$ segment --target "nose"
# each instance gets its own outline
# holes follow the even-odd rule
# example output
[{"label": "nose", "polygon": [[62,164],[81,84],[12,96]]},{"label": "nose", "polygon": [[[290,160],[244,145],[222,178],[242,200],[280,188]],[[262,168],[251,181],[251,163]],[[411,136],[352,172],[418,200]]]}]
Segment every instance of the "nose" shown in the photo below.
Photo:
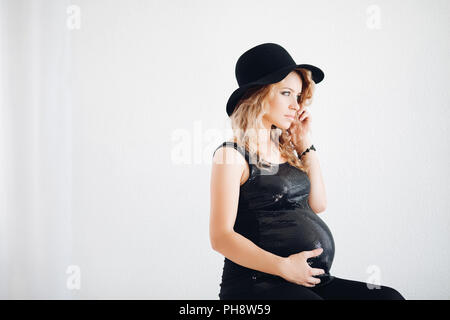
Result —
[{"label": "nose", "polygon": [[290,105],[290,108],[296,110],[296,111],[300,110],[300,106],[296,100]]}]

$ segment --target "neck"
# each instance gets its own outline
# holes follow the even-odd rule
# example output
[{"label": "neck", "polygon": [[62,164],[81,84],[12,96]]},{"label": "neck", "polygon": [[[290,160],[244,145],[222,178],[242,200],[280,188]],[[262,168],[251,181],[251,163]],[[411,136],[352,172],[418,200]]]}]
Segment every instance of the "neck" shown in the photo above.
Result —
[{"label": "neck", "polygon": [[260,147],[260,152],[263,152],[262,153],[270,156],[272,153],[277,152],[278,148],[272,140],[271,137],[271,133],[272,123],[271,123],[267,121],[263,118],[262,120],[263,126],[258,132],[258,143]]}]

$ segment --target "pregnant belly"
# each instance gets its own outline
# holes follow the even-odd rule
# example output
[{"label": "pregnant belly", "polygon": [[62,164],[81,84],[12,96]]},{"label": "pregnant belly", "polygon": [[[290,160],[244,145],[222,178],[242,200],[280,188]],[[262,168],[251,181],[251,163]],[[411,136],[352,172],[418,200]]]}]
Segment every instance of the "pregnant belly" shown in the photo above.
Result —
[{"label": "pregnant belly", "polygon": [[335,249],[334,239],[328,227],[322,219],[310,209],[298,208],[293,209],[272,211],[258,211],[256,216],[258,221],[259,231],[259,246],[263,249],[280,256],[285,257],[303,251],[309,251],[318,248],[323,248],[323,252],[320,256],[307,259],[308,263],[311,267],[325,270],[325,277],[330,277],[329,272],[333,261]]}]

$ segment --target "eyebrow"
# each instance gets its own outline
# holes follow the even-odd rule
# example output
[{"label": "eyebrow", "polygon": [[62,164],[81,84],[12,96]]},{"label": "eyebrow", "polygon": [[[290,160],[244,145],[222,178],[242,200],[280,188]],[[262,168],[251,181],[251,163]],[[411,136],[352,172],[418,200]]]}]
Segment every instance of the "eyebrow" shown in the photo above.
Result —
[{"label": "eyebrow", "polygon": [[[291,88],[287,87],[281,87],[284,88],[288,89],[293,92],[295,91]],[[298,93],[301,94],[301,91]]]}]

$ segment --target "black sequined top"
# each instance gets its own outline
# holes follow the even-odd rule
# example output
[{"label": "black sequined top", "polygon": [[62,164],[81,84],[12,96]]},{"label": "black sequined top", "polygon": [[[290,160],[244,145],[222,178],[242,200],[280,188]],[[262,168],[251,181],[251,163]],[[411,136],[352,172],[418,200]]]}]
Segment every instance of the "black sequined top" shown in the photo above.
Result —
[{"label": "black sequined top", "polygon": [[[260,169],[255,165],[256,154],[251,156],[246,148],[234,142],[227,141],[220,145],[214,152],[224,146],[232,146],[243,155],[249,165],[250,172],[248,180],[240,186],[238,210],[234,227],[235,232],[239,233],[253,242],[261,248],[274,254],[284,257],[303,251],[307,251],[322,247],[324,252],[317,257],[309,258],[308,262],[311,267],[324,269],[325,274],[317,276],[322,280],[316,287],[322,286],[333,280],[330,270],[334,256],[335,248],[333,236],[325,223],[317,214],[313,212],[308,203],[308,198],[310,190],[310,182],[307,174],[286,162],[279,164],[268,163],[267,167]],[[248,268],[237,264],[225,257],[221,285],[221,293],[226,291],[237,283],[254,280],[260,277],[277,278],[284,280],[280,277]]]}]

